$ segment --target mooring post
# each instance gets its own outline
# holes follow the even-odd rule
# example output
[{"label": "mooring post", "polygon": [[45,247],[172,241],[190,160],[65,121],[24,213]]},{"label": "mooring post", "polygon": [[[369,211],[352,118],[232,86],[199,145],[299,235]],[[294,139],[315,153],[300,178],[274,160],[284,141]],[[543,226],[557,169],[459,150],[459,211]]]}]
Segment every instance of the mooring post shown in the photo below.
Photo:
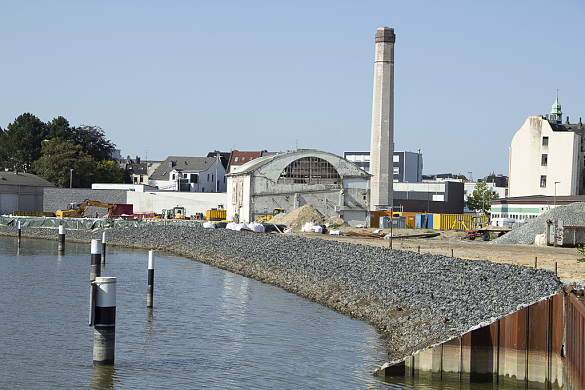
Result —
[{"label": "mooring post", "polygon": [[418,252],[419,255],[420,253],[420,245],[419,245],[417,250]]},{"label": "mooring post", "polygon": [[557,263],[555,260],[555,264],[554,269],[555,275],[557,275],[558,277],[557,268]]},{"label": "mooring post", "polygon": [[65,226],[63,225],[59,225],[58,230],[58,250],[59,252],[63,252],[65,248]]},{"label": "mooring post", "polygon": [[451,257],[454,257],[454,251],[452,247],[451,252]]},{"label": "mooring post", "polygon": [[537,258],[535,255],[534,262],[534,268],[537,268]]},{"label": "mooring post", "polygon": [[96,277],[100,277],[101,273],[101,240],[97,239],[92,239],[91,244],[91,249],[90,282],[95,281]]},{"label": "mooring post", "polygon": [[96,277],[95,281],[91,283],[94,298],[90,306],[91,314],[90,326],[94,325],[93,363],[103,365],[114,365],[115,343],[115,328],[116,306],[116,277]]},{"label": "mooring post", "polygon": [[149,250],[148,267],[148,284],[147,303],[147,307],[152,309],[153,305],[153,296],[154,274],[154,259],[155,255],[153,250]]},{"label": "mooring post", "polygon": [[106,235],[105,230],[102,235],[102,264],[105,264],[106,260]]},{"label": "mooring post", "polygon": [[18,237],[18,246],[20,246],[21,242],[21,224],[20,219],[17,223]]}]

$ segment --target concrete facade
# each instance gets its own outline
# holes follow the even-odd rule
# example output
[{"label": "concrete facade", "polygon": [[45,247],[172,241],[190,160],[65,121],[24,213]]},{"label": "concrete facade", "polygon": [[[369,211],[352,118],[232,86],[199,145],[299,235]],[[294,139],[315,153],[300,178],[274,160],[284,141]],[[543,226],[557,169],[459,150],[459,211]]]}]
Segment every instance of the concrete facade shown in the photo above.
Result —
[{"label": "concrete facade", "polygon": [[272,213],[274,208],[282,208],[288,212],[307,204],[312,206],[326,217],[341,216],[350,224],[355,225],[365,223],[369,208],[369,175],[358,167],[339,156],[326,152],[315,150],[298,150],[259,158],[240,167],[237,172],[228,174],[228,189],[227,218],[240,221],[253,221],[258,217]]},{"label": "concrete facade", "polygon": [[[69,203],[80,203],[88,199],[101,202],[127,204],[127,190],[103,190],[80,188],[45,188],[43,202],[43,212],[56,212],[56,210],[66,210]],[[95,207],[89,207],[86,211],[86,216],[94,216],[96,211],[100,217],[107,213],[107,209]]]},{"label": "concrete facade", "polygon": [[376,46],[373,97],[372,120],[370,154],[370,172],[373,176],[371,180],[371,210],[378,210],[391,209],[393,202],[393,169],[392,158],[393,154],[394,90],[394,51],[395,37],[394,30],[389,27],[378,28],[375,38]]},{"label": "concrete facade", "polygon": [[563,124],[545,118],[541,116],[530,116],[514,136],[511,143],[509,165],[509,191],[508,196],[513,197],[537,195],[585,195],[584,171],[585,167],[584,153],[582,149],[584,128],[581,123],[575,124]]},{"label": "concrete facade", "polygon": [[213,208],[221,208],[225,207],[228,198],[226,193],[201,193],[189,192],[155,191],[139,192],[129,191],[127,194],[128,203],[133,203],[134,213],[141,213],[154,212],[161,215],[163,209],[171,209],[176,206],[180,206],[185,207],[185,212],[186,216],[191,216],[201,212],[204,216],[206,211]]},{"label": "concrete facade", "polygon": [[39,212],[43,211],[43,203],[44,189],[55,187],[51,183],[41,178],[31,174],[19,172],[15,173],[11,171],[0,172],[0,214],[11,214],[15,211],[30,212]]}]

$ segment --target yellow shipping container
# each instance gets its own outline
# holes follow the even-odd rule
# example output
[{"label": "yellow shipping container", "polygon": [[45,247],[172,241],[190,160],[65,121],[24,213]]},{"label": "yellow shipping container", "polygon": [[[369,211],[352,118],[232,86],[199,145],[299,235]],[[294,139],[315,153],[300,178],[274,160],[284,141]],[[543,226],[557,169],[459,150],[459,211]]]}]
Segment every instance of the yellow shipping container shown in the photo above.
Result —
[{"label": "yellow shipping container", "polygon": [[440,219],[440,223],[439,230],[467,230],[471,228],[471,221],[472,217],[482,217],[482,221],[485,222],[487,218],[484,216],[476,215],[454,214],[440,214],[440,218],[434,219],[433,222],[433,228],[437,229],[436,225],[436,221]]}]

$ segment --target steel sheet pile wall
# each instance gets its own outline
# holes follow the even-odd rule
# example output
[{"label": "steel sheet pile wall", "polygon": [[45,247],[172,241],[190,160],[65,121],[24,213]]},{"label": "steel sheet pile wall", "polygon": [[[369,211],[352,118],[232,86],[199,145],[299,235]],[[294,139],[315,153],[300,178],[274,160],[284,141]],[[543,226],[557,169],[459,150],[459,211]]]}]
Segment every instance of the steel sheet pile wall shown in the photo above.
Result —
[{"label": "steel sheet pile wall", "polygon": [[572,388],[579,389],[585,389],[585,306],[573,293],[571,287],[564,289],[567,296],[566,303],[566,360],[567,367],[570,375],[569,380],[572,384]]},{"label": "steel sheet pile wall", "polygon": [[[515,386],[519,382],[530,383],[547,383],[562,389],[564,380],[562,354],[564,323],[564,301],[563,294],[557,294],[502,318],[490,324],[475,329],[463,335],[409,357],[400,363],[383,367],[378,374],[384,376],[403,375],[437,380],[466,382],[509,382]],[[575,343],[581,354],[580,367],[583,363],[582,353],[583,339]]]},{"label": "steel sheet pile wall", "polygon": [[538,302],[500,319],[488,325],[477,328],[463,335],[409,357],[402,362],[388,363],[376,373],[381,376],[402,376],[417,377],[435,380],[469,382],[507,382],[513,385],[546,384],[546,388],[585,389],[585,305],[576,296],[572,287],[566,286],[563,292]]}]

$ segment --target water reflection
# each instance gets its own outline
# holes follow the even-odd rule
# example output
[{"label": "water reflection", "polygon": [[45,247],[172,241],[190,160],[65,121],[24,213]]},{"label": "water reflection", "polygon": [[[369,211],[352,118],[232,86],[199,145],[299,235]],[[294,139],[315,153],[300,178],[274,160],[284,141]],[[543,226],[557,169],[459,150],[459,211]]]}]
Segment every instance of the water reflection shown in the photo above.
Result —
[{"label": "water reflection", "polygon": [[114,387],[115,379],[114,381],[116,370],[115,366],[107,365],[94,365],[93,370],[93,374],[91,382],[91,389],[99,390],[103,389],[104,390],[113,389]]}]

